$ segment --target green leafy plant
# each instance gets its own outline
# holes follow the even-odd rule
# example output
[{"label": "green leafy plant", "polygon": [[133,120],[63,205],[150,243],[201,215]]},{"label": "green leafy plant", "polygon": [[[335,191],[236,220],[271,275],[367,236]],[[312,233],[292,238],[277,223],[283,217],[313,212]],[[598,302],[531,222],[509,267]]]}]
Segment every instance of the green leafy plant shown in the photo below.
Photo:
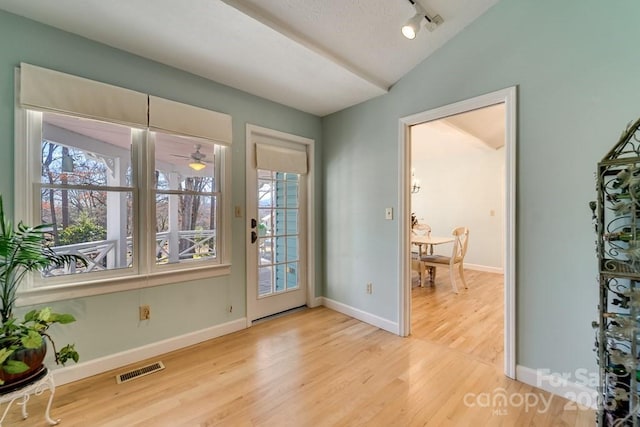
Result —
[{"label": "green leafy plant", "polygon": [[64,229],[60,234],[60,245],[66,245],[101,240],[105,240],[107,235],[106,229],[102,226],[95,223],[93,219],[91,219],[87,213],[83,212],[78,219],[75,224],[73,224]]},{"label": "green leafy plant", "polygon": [[0,321],[0,368],[9,374],[18,374],[28,370],[28,365],[13,357],[20,348],[33,349],[42,347],[44,337],[52,344],[56,362],[62,364],[69,360],[78,361],[79,356],[73,345],[66,345],[58,351],[53,340],[47,332],[50,326],[57,323],[66,324],[76,320],[72,315],[55,313],[48,307],[28,312],[20,322],[13,315],[18,289],[27,273],[54,267],[61,267],[77,263],[86,265],[86,261],[82,256],[71,254],[56,254],[47,243],[47,235],[50,225],[25,226],[21,221],[15,226],[5,216],[2,196],[0,196]]}]

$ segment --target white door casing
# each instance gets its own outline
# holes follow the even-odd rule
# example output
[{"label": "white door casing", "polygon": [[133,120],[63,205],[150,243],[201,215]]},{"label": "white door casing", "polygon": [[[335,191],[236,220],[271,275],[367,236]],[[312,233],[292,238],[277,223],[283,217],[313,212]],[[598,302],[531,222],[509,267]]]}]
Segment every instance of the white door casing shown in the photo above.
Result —
[{"label": "white door casing", "polygon": [[399,284],[399,316],[398,335],[405,336],[410,335],[411,306],[410,235],[410,189],[411,177],[410,170],[411,160],[410,137],[410,126],[440,119],[450,116],[501,103],[505,103],[505,131],[504,192],[505,196],[504,211],[504,302],[504,374],[511,378],[516,378],[516,270],[516,245],[516,112],[517,92],[516,87],[510,87],[505,89],[427,111],[400,118],[399,123],[399,189],[398,193],[399,219],[399,264],[398,269],[400,273]]},{"label": "white door casing", "polygon": [[[313,148],[314,140],[282,132],[247,124],[246,131],[246,225],[247,321],[249,327],[253,320],[303,305],[315,306],[315,286],[314,282],[315,270],[314,258],[315,222],[313,189],[314,183]],[[299,175],[293,175],[292,181],[284,177],[292,174],[273,173],[269,179],[270,171],[260,170],[260,182],[264,183],[272,179],[283,187],[295,189],[299,184],[299,208],[288,210],[287,215],[299,212],[299,231],[293,230],[294,236],[279,239],[266,237],[260,231],[261,222],[258,214],[259,210],[264,214],[270,207],[258,207],[258,183],[259,179],[256,158],[256,145],[281,148],[285,151],[289,149],[302,150],[306,153],[307,163],[307,172]],[[264,250],[265,243],[275,249],[276,241],[298,241],[299,262],[285,263],[277,266],[259,256]],[[288,277],[292,275],[299,277],[299,289],[288,289],[289,279],[284,289],[276,287],[273,292],[259,291],[260,270],[263,276],[270,271],[277,275],[279,270],[280,277],[283,273]],[[274,249],[271,260],[276,256]]]}]

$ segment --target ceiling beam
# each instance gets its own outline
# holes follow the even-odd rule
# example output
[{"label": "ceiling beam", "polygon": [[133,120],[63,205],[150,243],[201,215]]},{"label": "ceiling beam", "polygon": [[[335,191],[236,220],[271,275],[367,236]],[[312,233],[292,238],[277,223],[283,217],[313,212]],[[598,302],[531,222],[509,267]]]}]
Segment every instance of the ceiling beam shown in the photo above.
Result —
[{"label": "ceiling beam", "polygon": [[240,0],[222,0],[223,2],[268,27],[305,47],[349,72],[375,86],[385,92],[389,92],[389,87],[386,83],[350,62],[321,46],[305,35],[291,28],[290,26],[274,17],[249,5],[245,4]]}]

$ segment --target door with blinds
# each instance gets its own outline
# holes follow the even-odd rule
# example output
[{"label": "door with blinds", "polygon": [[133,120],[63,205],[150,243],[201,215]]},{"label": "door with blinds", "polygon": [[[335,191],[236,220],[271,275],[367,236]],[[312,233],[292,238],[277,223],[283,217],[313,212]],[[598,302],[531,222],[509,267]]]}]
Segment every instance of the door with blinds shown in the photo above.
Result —
[{"label": "door with blinds", "polygon": [[247,160],[247,239],[247,313],[249,322],[307,304],[308,281],[307,244],[308,238],[307,185],[308,163],[307,144],[301,143],[299,137],[252,126],[248,133]]}]

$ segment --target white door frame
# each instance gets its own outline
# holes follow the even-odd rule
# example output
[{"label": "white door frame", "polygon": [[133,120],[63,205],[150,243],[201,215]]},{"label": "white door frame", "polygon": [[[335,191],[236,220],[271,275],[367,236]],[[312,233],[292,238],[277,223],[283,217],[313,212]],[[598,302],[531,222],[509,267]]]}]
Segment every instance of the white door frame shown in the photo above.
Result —
[{"label": "white door frame", "polygon": [[[306,265],[307,275],[306,304],[309,308],[318,306],[315,295],[315,216],[315,167],[314,140],[307,138],[247,123],[246,128],[246,179],[245,188],[246,202],[244,206],[248,207],[256,202],[250,203],[249,185],[257,185],[250,182],[248,171],[256,168],[256,160],[251,155],[250,145],[255,137],[265,137],[305,145],[307,149],[308,167],[308,172],[306,176],[307,208]],[[249,257],[245,255],[246,265],[246,311],[247,327],[251,326],[253,302],[250,298],[251,294],[249,287],[257,284],[257,266],[249,266]],[[246,255],[252,250],[256,250],[251,242],[251,227],[250,222],[251,214],[247,209],[245,217],[245,227]]]},{"label": "white door frame", "polygon": [[515,86],[427,111],[400,118],[399,123],[399,202],[399,263],[398,270],[400,274],[399,299],[399,335],[406,336],[410,335],[411,303],[410,239],[410,170],[411,160],[410,137],[410,126],[439,119],[449,116],[501,103],[505,104],[505,163],[504,244],[505,251],[504,268],[504,374],[511,378],[516,378],[516,236],[516,136],[517,90]]}]

